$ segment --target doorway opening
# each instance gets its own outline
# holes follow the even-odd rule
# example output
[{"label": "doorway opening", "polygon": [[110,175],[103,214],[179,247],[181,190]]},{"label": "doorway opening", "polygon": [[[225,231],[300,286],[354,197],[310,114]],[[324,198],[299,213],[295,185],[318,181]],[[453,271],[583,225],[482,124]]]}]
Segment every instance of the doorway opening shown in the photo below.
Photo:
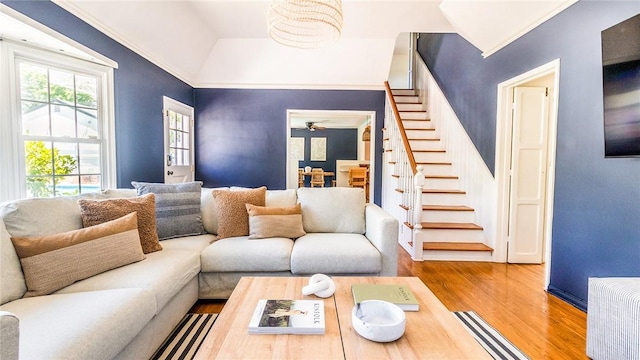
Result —
[{"label": "doorway opening", "polygon": [[[305,110],[287,109],[287,130],[286,189],[294,189],[298,187],[298,176],[299,160],[294,153],[292,143],[292,129],[299,129],[305,131],[314,131],[309,128],[309,123],[313,123],[315,129],[357,129],[357,139],[352,140],[357,142],[357,159],[349,159],[347,160],[367,162],[369,167],[369,201],[373,202],[374,191],[375,157],[375,124],[376,115],[375,111],[339,110]],[[335,180],[337,184],[340,176],[348,176],[348,169],[335,168]],[[362,137],[366,126],[370,126],[369,141],[363,141]],[[323,137],[322,130],[311,133],[315,137]],[[325,146],[331,147],[330,140]]]},{"label": "doorway opening", "polygon": [[536,87],[547,89],[548,113],[542,118],[546,123],[541,125],[538,129],[545,129],[545,144],[543,149],[544,155],[539,170],[542,174],[536,173],[539,187],[543,191],[539,204],[541,217],[536,224],[542,227],[539,232],[540,238],[535,241],[536,251],[540,251],[541,255],[540,260],[545,266],[545,277],[544,288],[548,287],[550,274],[551,246],[551,238],[555,176],[559,82],[560,59],[551,62],[508,80],[498,85],[498,98],[496,136],[496,171],[495,175],[497,186],[497,224],[496,259],[501,262],[515,262],[509,256],[509,246],[515,246],[509,242],[517,241],[512,235],[519,231],[513,217],[514,195],[513,170],[517,169],[518,157],[514,155],[514,130],[514,118],[518,115],[514,108],[519,100],[516,89]]}]

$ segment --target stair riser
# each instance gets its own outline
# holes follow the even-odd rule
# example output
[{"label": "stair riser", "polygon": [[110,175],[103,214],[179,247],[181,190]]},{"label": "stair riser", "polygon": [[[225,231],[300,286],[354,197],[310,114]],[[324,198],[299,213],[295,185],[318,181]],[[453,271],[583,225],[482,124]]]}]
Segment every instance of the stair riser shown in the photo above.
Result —
[{"label": "stair riser", "polygon": [[492,257],[491,252],[465,251],[424,251],[422,260],[449,261],[465,261],[488,262],[493,261]]},{"label": "stair riser", "polygon": [[424,205],[467,205],[466,194],[458,194],[436,193],[422,193],[422,200]]},{"label": "stair riser", "polygon": [[458,179],[438,178],[425,178],[425,188],[442,189],[459,189],[459,183]]},{"label": "stair riser", "polygon": [[414,158],[417,163],[424,162],[446,162],[448,161],[448,157],[446,153],[444,152],[415,152],[414,150]]},{"label": "stair riser", "polygon": [[407,137],[411,139],[437,139],[438,135],[436,131],[426,129],[428,130],[406,130]]},{"label": "stair riser", "polygon": [[458,242],[462,243],[473,242],[485,242],[483,231],[481,230],[468,230],[446,229],[423,229],[424,238],[436,242]]},{"label": "stair riser", "polygon": [[429,116],[427,112],[407,112],[399,111],[401,120],[428,120]]},{"label": "stair riser", "polygon": [[393,89],[392,92],[393,95],[406,96],[412,96],[416,94],[415,90],[413,89]]},{"label": "stair riser", "polygon": [[410,145],[412,150],[433,150],[442,149],[442,146],[440,141],[426,140],[410,140]]},{"label": "stair riser", "polygon": [[429,165],[421,164],[419,165],[423,167],[423,174],[427,175],[436,176],[448,176],[455,175],[454,170],[452,165]]},{"label": "stair riser", "polygon": [[473,211],[452,211],[430,210],[424,210],[422,213],[422,222],[441,222],[464,223],[475,223],[475,215]]},{"label": "stair riser", "polygon": [[422,119],[403,119],[402,122],[405,129],[413,128],[432,129],[434,128],[433,124],[430,120]]},{"label": "stair riser", "polygon": [[411,96],[403,95],[397,96],[399,95],[394,95],[394,100],[395,100],[397,104],[402,103],[420,103],[420,100],[418,96],[412,95]]},{"label": "stair riser", "polygon": [[418,104],[396,104],[399,112],[406,111],[423,111],[427,109],[420,103],[416,103]]}]

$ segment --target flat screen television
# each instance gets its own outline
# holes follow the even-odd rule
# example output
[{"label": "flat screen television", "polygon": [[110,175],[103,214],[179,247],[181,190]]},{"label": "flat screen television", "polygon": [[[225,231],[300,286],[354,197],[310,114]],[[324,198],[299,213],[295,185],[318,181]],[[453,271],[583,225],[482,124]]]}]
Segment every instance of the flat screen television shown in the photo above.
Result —
[{"label": "flat screen television", "polygon": [[604,102],[604,123],[605,157],[625,157],[640,156],[640,14],[602,31],[603,96]]}]

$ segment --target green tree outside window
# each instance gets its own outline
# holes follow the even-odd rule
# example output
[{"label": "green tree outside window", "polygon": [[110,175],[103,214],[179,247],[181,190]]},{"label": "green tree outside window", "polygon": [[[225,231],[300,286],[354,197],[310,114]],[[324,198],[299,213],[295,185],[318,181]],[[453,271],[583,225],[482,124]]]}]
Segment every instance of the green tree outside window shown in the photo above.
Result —
[{"label": "green tree outside window", "polygon": [[26,182],[28,192],[34,197],[49,197],[53,196],[54,187],[61,181],[61,176],[70,174],[77,169],[77,160],[70,155],[64,155],[60,154],[59,149],[46,146],[45,142],[41,141],[27,141],[25,144]]}]

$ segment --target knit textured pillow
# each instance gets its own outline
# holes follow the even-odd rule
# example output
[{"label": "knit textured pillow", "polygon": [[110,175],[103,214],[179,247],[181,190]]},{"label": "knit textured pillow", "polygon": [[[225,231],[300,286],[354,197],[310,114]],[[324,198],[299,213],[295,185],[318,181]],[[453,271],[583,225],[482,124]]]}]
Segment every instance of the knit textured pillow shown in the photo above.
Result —
[{"label": "knit textured pillow", "polygon": [[122,198],[99,200],[79,200],[78,203],[80,205],[82,221],[84,227],[92,226],[116,219],[133,212],[137,212],[140,243],[145,254],[162,250],[162,246],[160,245],[156,228],[155,201],[155,194],[149,194],[132,198]]},{"label": "knit textured pillow", "polygon": [[246,190],[213,190],[212,192],[218,216],[218,238],[224,238],[249,235],[249,224],[246,204],[249,204],[261,206],[265,206],[266,191],[266,187],[259,187],[261,188]]},{"label": "knit textured pillow", "polygon": [[11,239],[22,266],[27,287],[26,297],[45,295],[70,285],[75,282],[127,264],[139,261],[145,258],[141,248],[138,230],[137,216],[135,212],[118,219],[94,226],[52,235],[29,237],[12,237]]},{"label": "knit textured pillow", "polygon": [[302,221],[302,212],[300,204],[290,207],[265,207],[248,204],[246,204],[247,211],[249,215],[249,239],[258,239],[276,237],[283,237],[293,239],[300,237],[306,234],[303,228]]},{"label": "knit textured pillow", "polygon": [[130,183],[137,189],[137,195],[143,195],[151,193],[155,194],[156,224],[158,236],[160,240],[184,236],[202,234],[204,230],[201,213],[201,190],[202,182],[197,181],[193,182],[172,184],[147,183],[134,181]]}]

